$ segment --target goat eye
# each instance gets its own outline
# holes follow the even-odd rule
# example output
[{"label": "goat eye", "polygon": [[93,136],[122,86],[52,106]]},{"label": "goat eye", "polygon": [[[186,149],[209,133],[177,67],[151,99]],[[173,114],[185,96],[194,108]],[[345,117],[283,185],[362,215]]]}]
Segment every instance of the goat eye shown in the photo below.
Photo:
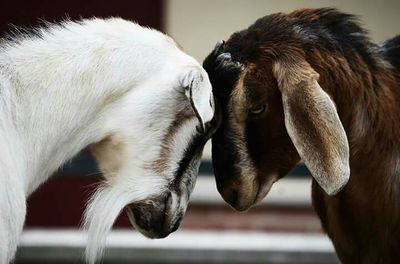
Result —
[{"label": "goat eye", "polygon": [[258,115],[263,113],[265,111],[266,107],[266,105],[262,105],[262,106],[252,109],[250,109],[250,113],[254,115]]}]

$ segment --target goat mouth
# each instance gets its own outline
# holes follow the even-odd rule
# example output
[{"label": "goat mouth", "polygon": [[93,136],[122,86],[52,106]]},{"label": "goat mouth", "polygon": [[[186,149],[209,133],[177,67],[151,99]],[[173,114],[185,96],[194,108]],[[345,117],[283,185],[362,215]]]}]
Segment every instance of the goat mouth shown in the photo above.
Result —
[{"label": "goat mouth", "polygon": [[253,203],[255,205],[261,202],[266,196],[269,192],[272,186],[276,181],[277,180],[277,176],[273,175],[275,176],[268,177],[268,179],[260,181],[258,184],[258,190]]},{"label": "goat mouth", "polygon": [[129,220],[133,227],[145,236],[149,238],[165,238],[171,233],[177,230],[182,218],[178,208],[175,210],[172,203],[171,195],[170,193],[161,197],[141,201],[130,204],[126,206],[126,210]]}]

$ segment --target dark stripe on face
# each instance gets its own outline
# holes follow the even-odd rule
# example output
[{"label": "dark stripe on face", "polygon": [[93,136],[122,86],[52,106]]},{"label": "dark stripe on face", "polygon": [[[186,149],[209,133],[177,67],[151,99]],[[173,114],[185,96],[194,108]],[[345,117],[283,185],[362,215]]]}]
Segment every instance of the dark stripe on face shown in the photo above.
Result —
[{"label": "dark stripe on face", "polygon": [[[203,63],[204,68],[208,74],[212,85],[215,104],[220,106],[220,112],[222,124],[212,138],[212,155],[214,172],[217,182],[217,186],[219,189],[231,182],[237,173],[234,173],[234,166],[239,160],[236,144],[232,138],[237,138],[229,124],[229,111],[228,106],[234,87],[236,87],[243,69],[235,65],[237,65],[234,60],[235,54],[232,53],[228,43],[225,43],[223,46],[219,45],[207,56]],[[222,63],[216,60],[218,56],[225,52],[229,52],[232,56],[232,63]]]},{"label": "dark stripe on face", "polygon": [[[203,148],[206,141],[204,139],[201,135],[197,135],[192,139],[190,144],[185,150],[182,159],[178,162],[178,167],[175,172],[173,181],[170,184],[170,188],[175,190],[175,191],[178,196],[182,195],[182,192],[186,192],[188,197],[193,188],[193,184],[196,176]],[[182,190],[182,182],[185,188],[186,189]]]},{"label": "dark stripe on face", "polygon": [[193,117],[192,115],[187,113],[187,110],[183,110],[179,112],[178,112],[174,120],[170,125],[166,134],[162,141],[162,148],[160,152],[159,158],[153,162],[152,166],[151,164],[151,169],[160,174],[164,172],[168,167],[171,150],[171,146],[174,138],[179,129],[185,122],[189,120]]},{"label": "dark stripe on face", "polygon": [[[214,118],[213,120],[205,124],[205,133],[197,133],[191,140],[188,146],[185,150],[182,159],[178,162],[178,167],[174,174],[174,179],[169,186],[176,191],[177,195],[181,195],[183,191],[187,193],[188,199],[193,187],[194,181],[198,173],[199,166],[202,153],[204,147],[209,138],[210,138],[217,128],[218,124],[217,118]],[[182,190],[182,181],[185,185],[185,190]]]},{"label": "dark stripe on face", "polygon": [[238,137],[233,134],[233,130],[231,129],[227,120],[225,119],[222,125],[212,137],[212,156],[214,173],[216,178],[218,188],[222,188],[229,185],[233,181],[237,178],[234,176],[239,176],[237,172],[235,174],[235,166],[239,161],[238,151],[237,146],[233,139]]}]

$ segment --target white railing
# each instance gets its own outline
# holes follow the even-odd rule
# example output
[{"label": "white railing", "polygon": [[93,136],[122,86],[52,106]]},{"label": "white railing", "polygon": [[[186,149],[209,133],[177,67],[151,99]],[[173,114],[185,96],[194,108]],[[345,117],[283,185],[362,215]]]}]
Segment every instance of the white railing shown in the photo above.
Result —
[{"label": "white railing", "polygon": [[[222,232],[198,231],[188,231],[180,230],[161,240],[153,240],[147,239],[135,231],[127,230],[114,230],[110,235],[107,242],[107,249],[105,259],[106,263],[311,263],[338,263],[331,242],[324,234],[282,233]],[[78,230],[25,230],[22,236],[21,244],[18,251],[16,264],[25,262],[46,263],[81,263],[86,240],[84,233]]]}]

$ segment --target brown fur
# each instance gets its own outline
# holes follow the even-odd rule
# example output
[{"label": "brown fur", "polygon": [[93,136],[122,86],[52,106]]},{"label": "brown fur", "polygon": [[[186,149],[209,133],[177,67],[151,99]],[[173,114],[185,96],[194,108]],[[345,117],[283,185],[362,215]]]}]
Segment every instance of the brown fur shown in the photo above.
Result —
[{"label": "brown fur", "polygon": [[[213,137],[213,159],[219,192],[229,189],[246,176],[231,170],[232,165],[238,163],[240,156],[231,135],[235,134],[229,115],[227,105],[235,105],[239,100],[232,96],[233,87],[225,85],[238,82],[239,78],[235,71],[225,65],[219,66],[214,59],[223,52],[231,53],[233,62],[241,64],[245,75],[240,77],[242,83],[241,92],[246,97],[245,104],[239,104],[244,121],[242,129],[246,130],[245,144],[260,183],[267,182],[271,174],[276,173],[281,177],[287,174],[301,158],[288,134],[282,100],[285,82],[300,83],[311,76],[313,70],[319,75],[318,84],[328,94],[335,104],[340,121],[346,133],[350,150],[349,160],[351,175],[348,183],[341,192],[334,196],[328,196],[314,180],[312,190],[313,204],[327,233],[332,240],[339,257],[343,263],[399,263],[400,257],[400,70],[396,65],[400,58],[387,58],[386,47],[381,48],[370,42],[364,31],[355,21],[353,16],[341,13],[333,9],[304,9],[288,14],[277,13],[260,19],[247,29],[233,34],[223,47],[206,58],[204,65],[212,82],[215,96],[220,103],[223,119],[220,128]],[[267,105],[267,110],[259,115],[252,115],[249,110],[256,105]],[[297,81],[292,66],[297,64],[297,72],[306,71]],[[293,103],[301,104],[305,102],[299,95],[293,94]],[[293,63],[276,70],[274,65],[283,61]],[[320,140],[325,140],[325,134],[319,134],[313,140]],[[399,53],[393,48],[390,54]],[[297,116],[298,122],[302,121],[302,116]]]},{"label": "brown fur", "polygon": [[98,162],[99,160],[99,166],[104,176],[108,180],[112,180],[114,175],[115,175],[121,167],[121,164],[124,162],[120,159],[125,155],[121,154],[125,151],[125,147],[123,141],[118,139],[113,136],[109,136],[97,143],[90,145],[89,149]]}]

